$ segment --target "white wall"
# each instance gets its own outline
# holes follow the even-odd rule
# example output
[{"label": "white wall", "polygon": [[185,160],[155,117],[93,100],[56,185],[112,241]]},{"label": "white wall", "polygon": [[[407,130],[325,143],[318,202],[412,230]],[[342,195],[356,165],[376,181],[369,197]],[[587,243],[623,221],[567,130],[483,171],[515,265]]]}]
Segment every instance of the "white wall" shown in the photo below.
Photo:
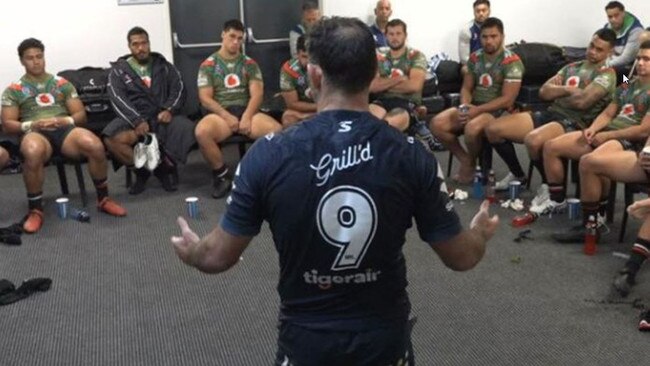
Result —
[{"label": "white wall", "polygon": [[[491,0],[492,15],[501,19],[504,23],[507,44],[523,39],[530,42],[548,42],[563,46],[572,46],[585,47],[594,31],[603,26],[606,22],[604,7],[609,0]],[[399,18],[405,21],[408,27],[408,44],[421,50],[429,57],[439,52],[447,52],[453,59],[458,60],[457,39],[459,28],[473,18],[472,8],[473,0],[392,0],[393,14],[392,18]],[[336,15],[357,17],[368,23],[374,21],[373,10],[377,0],[321,0],[323,13],[329,16]],[[627,10],[636,15],[646,27],[650,25],[650,0],[621,0]]]},{"label": "white wall", "polygon": [[2,16],[0,20],[0,81],[0,92],[11,82],[16,80],[25,73],[17,57],[17,46],[25,38],[34,37],[41,40],[45,46],[46,65],[49,72],[54,74],[64,69],[77,68],[84,66],[109,66],[109,62],[129,52],[125,35],[132,26],[139,25],[146,29],[150,36],[152,50],[161,53],[171,60],[172,50],[168,0],[161,4],[118,6],[116,0],[15,0],[2,2]]}]

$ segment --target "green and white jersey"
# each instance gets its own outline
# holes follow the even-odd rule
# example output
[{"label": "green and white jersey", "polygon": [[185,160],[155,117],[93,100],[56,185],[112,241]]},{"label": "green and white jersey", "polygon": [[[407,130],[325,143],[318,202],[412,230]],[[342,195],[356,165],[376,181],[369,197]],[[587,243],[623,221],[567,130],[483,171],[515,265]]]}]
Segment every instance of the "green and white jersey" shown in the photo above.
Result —
[{"label": "green and white jersey", "polygon": [[35,80],[26,75],[22,76],[20,80],[11,84],[4,90],[1,103],[3,107],[18,107],[20,112],[20,121],[35,121],[41,119],[70,115],[65,103],[70,99],[78,98],[77,92],[73,85],[65,79],[60,77],[49,74],[45,74],[40,80]]},{"label": "green and white jersey", "polygon": [[[377,51],[378,71],[381,78],[396,78],[402,76],[409,76],[411,69],[418,69],[427,70],[428,64],[425,55],[419,51],[406,46],[405,52],[398,57],[393,58],[390,53],[390,49],[381,49]],[[379,95],[381,97],[409,99],[417,104],[421,103],[422,94],[421,90],[414,93],[408,94],[388,92],[384,92]]]},{"label": "green and white jersey", "polygon": [[126,60],[129,65],[140,78],[145,86],[149,89],[151,87],[152,65],[152,60],[150,59],[148,63],[144,65],[140,64],[134,57],[130,57]]},{"label": "green and white jersey", "polygon": [[650,83],[644,85],[637,79],[635,79],[628,84],[624,83],[616,89],[615,95],[613,100],[618,106],[618,114],[608,125],[608,129],[615,130],[623,129],[631,126],[635,126],[640,124],[643,118],[647,115],[650,104]]},{"label": "green and white jersey", "polygon": [[560,79],[562,84],[569,87],[575,87],[584,89],[593,83],[599,87],[606,91],[606,96],[602,98],[587,110],[580,110],[569,108],[556,101],[549,107],[549,110],[565,116],[581,125],[582,128],[587,128],[609,103],[616,89],[616,75],[614,69],[600,65],[595,65],[585,60],[581,61],[575,62],[565,66],[559,71],[557,75]]},{"label": "green and white jersey", "polygon": [[313,102],[306,68],[302,66],[297,58],[292,58],[284,63],[280,72],[280,89],[282,92],[295,91],[297,92],[299,100],[305,102]]},{"label": "green and white jersey", "polygon": [[220,57],[216,51],[202,63],[199,69],[197,83],[199,88],[208,87],[213,87],[214,92],[213,97],[218,103],[225,107],[232,106],[247,106],[250,99],[249,87],[250,81],[257,80],[261,82],[263,80],[259,66],[254,60],[245,55],[241,54],[233,59],[225,59]]},{"label": "green and white jersey", "polygon": [[474,79],[474,87],[472,99],[473,104],[478,105],[486,103],[502,95],[502,87],[505,82],[521,82],[524,72],[524,66],[518,55],[511,51],[506,49],[499,53],[494,61],[488,60],[482,49],[470,54],[468,65],[469,72],[473,73]]}]

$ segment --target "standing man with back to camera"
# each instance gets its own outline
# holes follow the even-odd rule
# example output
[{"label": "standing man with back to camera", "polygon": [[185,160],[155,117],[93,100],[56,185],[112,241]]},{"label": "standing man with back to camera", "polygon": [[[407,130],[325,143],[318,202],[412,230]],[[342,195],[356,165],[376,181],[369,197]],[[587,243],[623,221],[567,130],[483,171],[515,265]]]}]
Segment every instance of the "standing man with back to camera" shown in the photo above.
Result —
[{"label": "standing man with back to camera", "polygon": [[486,243],[498,227],[498,217],[489,218],[487,201],[483,203],[469,230],[463,230],[448,196],[438,163],[420,144],[371,115],[368,106],[369,86],[376,73],[377,65],[374,40],[367,26],[357,19],[336,17],[320,22],[312,31],[308,45],[309,60],[308,71],[319,114],[279,134],[270,134],[253,145],[240,164],[226,211],[217,228],[201,240],[180,217],[182,236],[171,238],[177,254],[184,263],[208,273],[223,272],[236,264],[249,243],[260,232],[262,221],[268,221],[280,258],[279,290],[281,301],[279,339],[275,365],[404,365],[411,356],[408,321],[410,305],[406,289],[406,265],[402,249],[406,233],[415,218],[421,239],[429,244],[446,266],[459,271],[472,269],[483,257]]}]

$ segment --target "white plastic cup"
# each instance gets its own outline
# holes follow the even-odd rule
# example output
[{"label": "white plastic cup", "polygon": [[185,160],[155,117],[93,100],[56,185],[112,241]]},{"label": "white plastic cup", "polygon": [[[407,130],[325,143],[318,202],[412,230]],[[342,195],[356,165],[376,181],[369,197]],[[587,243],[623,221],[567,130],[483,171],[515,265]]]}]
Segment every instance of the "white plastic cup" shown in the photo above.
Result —
[{"label": "white plastic cup", "polygon": [[579,220],[581,211],[580,206],[580,200],[576,198],[569,198],[568,200],[567,198],[568,209],[569,219],[572,220]]},{"label": "white plastic cup", "polygon": [[61,219],[66,219],[68,215],[68,211],[69,199],[65,197],[61,197],[61,198],[56,199],[57,207],[58,214]]},{"label": "white plastic cup", "polygon": [[188,216],[193,219],[197,218],[198,216],[198,197],[189,197],[185,199],[185,200],[187,207]]},{"label": "white plastic cup", "polygon": [[519,198],[520,193],[521,189],[521,182],[516,180],[509,182],[509,199],[513,201]]}]

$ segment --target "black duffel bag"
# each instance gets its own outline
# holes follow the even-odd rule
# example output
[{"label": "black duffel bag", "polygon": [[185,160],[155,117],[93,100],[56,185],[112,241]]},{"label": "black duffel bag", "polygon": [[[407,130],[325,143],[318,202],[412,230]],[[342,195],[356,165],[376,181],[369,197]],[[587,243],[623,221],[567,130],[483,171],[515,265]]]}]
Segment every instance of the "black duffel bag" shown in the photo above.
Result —
[{"label": "black duffel bag", "polygon": [[439,64],[435,71],[438,83],[437,87],[439,93],[458,93],[460,90],[462,85],[461,64],[455,61],[449,60],[442,60]]},{"label": "black duffel bag", "polygon": [[523,85],[540,85],[544,83],[558,72],[567,62],[562,48],[551,44],[543,43],[522,43],[509,44],[508,48],[520,57],[525,68],[524,76],[522,81]]}]

